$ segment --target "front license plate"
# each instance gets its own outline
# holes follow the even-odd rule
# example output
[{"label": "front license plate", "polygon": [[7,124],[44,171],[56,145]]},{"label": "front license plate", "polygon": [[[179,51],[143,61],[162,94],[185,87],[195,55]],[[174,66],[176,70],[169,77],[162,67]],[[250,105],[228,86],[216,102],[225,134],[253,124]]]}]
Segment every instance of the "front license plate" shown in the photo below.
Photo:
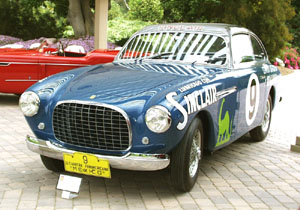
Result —
[{"label": "front license plate", "polygon": [[111,178],[111,174],[110,169],[109,162],[108,160],[100,159],[94,155],[82,153],[67,154],[65,153],[63,154],[64,164],[65,170],[71,172],[88,175],[100,177]]}]

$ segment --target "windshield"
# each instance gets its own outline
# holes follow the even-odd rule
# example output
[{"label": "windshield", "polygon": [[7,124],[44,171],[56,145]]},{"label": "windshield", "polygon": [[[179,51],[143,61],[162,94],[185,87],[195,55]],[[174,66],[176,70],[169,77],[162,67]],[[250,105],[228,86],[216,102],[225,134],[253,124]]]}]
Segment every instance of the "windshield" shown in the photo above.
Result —
[{"label": "windshield", "polygon": [[226,63],[227,55],[227,48],[225,40],[221,37],[215,35],[200,33],[168,32],[146,32],[148,33],[137,34],[126,44],[119,54],[117,60],[133,60],[158,59],[181,61],[195,63],[206,63],[222,65]]}]

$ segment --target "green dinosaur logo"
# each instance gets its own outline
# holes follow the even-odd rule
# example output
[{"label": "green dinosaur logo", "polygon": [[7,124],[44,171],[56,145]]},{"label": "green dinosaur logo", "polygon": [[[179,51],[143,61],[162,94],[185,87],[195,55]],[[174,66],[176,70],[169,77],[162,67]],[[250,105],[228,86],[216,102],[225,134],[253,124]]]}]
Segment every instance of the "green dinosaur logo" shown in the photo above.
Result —
[{"label": "green dinosaur logo", "polygon": [[222,118],[223,107],[225,100],[223,97],[222,103],[220,108],[219,117],[219,127],[218,138],[216,146],[219,146],[229,141],[232,133],[232,119],[230,122],[230,118],[229,113],[230,112],[226,111],[224,117]]}]

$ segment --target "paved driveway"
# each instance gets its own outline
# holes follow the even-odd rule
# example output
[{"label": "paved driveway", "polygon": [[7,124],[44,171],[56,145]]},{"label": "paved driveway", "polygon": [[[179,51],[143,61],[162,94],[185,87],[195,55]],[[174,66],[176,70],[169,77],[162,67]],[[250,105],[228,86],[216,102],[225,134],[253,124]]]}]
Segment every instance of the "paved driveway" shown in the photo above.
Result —
[{"label": "paved driveway", "polygon": [[59,174],[48,171],[43,166],[38,155],[29,151],[26,147],[24,140],[26,134],[32,134],[17,106],[18,97],[13,95],[0,95],[0,209],[109,209],[217,209],[297,209],[300,204],[300,153],[290,152],[290,144],[295,142],[295,138],[300,126],[299,119],[300,99],[300,73],[298,72],[282,78],[284,100],[274,111],[270,134],[264,142],[254,143],[249,137],[245,136],[231,145],[211,155],[205,157],[197,183],[190,193],[177,193],[171,186],[167,170],[156,172],[140,172],[116,170],[112,170],[112,180],[83,176],[83,181],[79,196],[72,200],[61,199],[61,191],[55,189]]}]

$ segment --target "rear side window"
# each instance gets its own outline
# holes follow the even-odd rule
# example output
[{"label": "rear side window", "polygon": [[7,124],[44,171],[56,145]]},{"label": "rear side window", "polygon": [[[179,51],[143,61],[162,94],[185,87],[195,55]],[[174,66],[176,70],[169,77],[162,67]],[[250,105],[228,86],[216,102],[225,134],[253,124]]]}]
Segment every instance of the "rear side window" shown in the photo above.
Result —
[{"label": "rear side window", "polygon": [[266,56],[264,51],[263,49],[257,40],[257,39],[252,36],[251,35],[251,40],[254,53],[254,59],[257,61],[264,60]]},{"label": "rear side window", "polygon": [[232,48],[233,60],[234,64],[237,64],[251,62],[255,60],[254,57],[254,52],[252,46],[251,39],[250,41],[250,36],[246,34],[237,34],[232,37]]}]

